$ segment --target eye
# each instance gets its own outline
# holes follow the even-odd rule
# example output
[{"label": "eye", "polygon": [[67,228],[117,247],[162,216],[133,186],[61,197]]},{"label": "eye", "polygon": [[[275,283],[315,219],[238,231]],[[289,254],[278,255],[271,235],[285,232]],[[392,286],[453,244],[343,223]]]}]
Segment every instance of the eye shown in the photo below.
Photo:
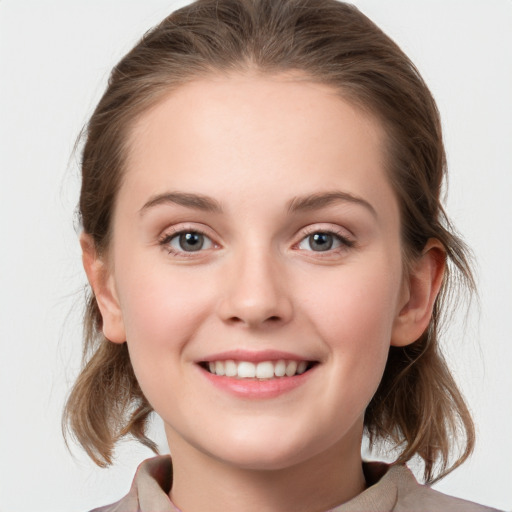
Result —
[{"label": "eye", "polygon": [[326,231],[318,231],[308,235],[298,244],[298,248],[304,250],[308,250],[316,252],[324,252],[339,248],[343,246],[350,247],[354,244],[346,238],[338,234]]},{"label": "eye", "polygon": [[185,252],[189,253],[193,252],[197,252],[205,249],[209,249],[213,247],[213,242],[209,237],[202,233],[197,231],[190,230],[188,231],[183,231],[166,236],[160,243],[168,249],[172,253],[180,253]]}]

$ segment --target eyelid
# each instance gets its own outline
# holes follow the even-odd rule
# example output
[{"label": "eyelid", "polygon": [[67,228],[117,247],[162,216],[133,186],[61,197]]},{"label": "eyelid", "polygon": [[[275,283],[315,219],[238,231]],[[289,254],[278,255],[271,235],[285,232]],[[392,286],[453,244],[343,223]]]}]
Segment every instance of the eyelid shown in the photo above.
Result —
[{"label": "eyelid", "polygon": [[[219,249],[222,245],[216,241],[216,237],[211,234],[209,228],[200,224],[183,222],[176,225],[170,226],[162,231],[162,233],[158,238],[158,245],[165,249],[171,254],[176,256],[188,258],[193,257],[200,257],[205,255],[204,253],[214,249]],[[315,233],[324,233],[334,235],[340,242],[342,246],[324,251],[303,251],[314,253],[319,257],[331,255],[334,253],[349,249],[357,245],[353,234],[346,228],[331,224],[322,223],[305,226],[300,232],[300,237],[293,245],[294,249],[309,236]],[[209,239],[212,243],[212,247],[195,251],[180,251],[170,247],[169,242],[177,236],[184,233],[192,233],[190,232],[198,233]]]},{"label": "eyelid", "polygon": [[356,244],[353,234],[348,230],[332,224],[317,224],[313,225],[309,225],[301,230],[300,237],[298,241],[293,245],[296,247],[312,234],[318,233],[322,233],[334,235],[341,243],[342,247],[331,249],[324,251],[306,251],[315,253],[319,256],[331,254],[344,249],[348,249],[354,247]]},{"label": "eyelid", "polygon": [[[175,256],[188,258],[195,257],[204,256],[204,253],[212,249],[212,248],[216,249],[220,247],[220,244],[215,241],[213,236],[208,232],[211,231],[195,224],[183,223],[182,224],[174,225],[166,228],[158,238],[158,244],[170,254]],[[197,251],[183,251],[174,249],[169,244],[171,240],[184,233],[197,233],[207,238],[211,241],[212,247],[207,249],[201,249]]]}]

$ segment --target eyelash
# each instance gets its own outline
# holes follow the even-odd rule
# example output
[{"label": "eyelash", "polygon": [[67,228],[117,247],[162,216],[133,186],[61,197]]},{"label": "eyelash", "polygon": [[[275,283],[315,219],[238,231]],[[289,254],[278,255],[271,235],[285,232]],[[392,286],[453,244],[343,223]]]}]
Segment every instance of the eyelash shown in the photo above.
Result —
[{"label": "eyelash", "polygon": [[316,227],[308,227],[300,240],[295,246],[297,246],[307,239],[309,237],[314,234],[320,234],[331,235],[340,242],[341,246],[337,248],[331,249],[324,251],[307,251],[309,252],[313,252],[322,258],[322,253],[325,253],[325,256],[331,255],[338,252],[352,248],[356,246],[356,242],[346,236],[345,232],[331,228],[325,229],[320,229]]},{"label": "eyelash", "polygon": [[158,242],[158,244],[167,250],[168,254],[181,257],[194,257],[195,253],[202,252],[201,250],[197,251],[178,251],[171,247],[170,242],[177,237],[184,234],[196,234],[201,235],[211,241],[212,245],[216,245],[206,233],[202,230],[195,227],[193,228],[185,228],[178,229],[170,228],[170,232],[165,232]]},{"label": "eyelash", "polygon": [[[202,229],[195,228],[188,228],[176,229],[170,228],[171,232],[165,232],[158,242],[158,244],[167,250],[168,254],[181,257],[194,257],[198,253],[203,252],[201,249],[197,251],[178,251],[170,246],[170,242],[181,235],[186,234],[196,234],[201,235],[209,240],[214,247],[216,245],[206,233]],[[352,248],[356,245],[355,241],[350,239],[343,233],[335,229],[320,229],[312,227],[306,228],[304,233],[300,240],[293,246],[296,247],[303,242],[309,237],[314,234],[319,234],[332,235],[342,246],[324,251],[306,251],[316,253],[320,258],[324,252],[326,256],[338,252]]]}]

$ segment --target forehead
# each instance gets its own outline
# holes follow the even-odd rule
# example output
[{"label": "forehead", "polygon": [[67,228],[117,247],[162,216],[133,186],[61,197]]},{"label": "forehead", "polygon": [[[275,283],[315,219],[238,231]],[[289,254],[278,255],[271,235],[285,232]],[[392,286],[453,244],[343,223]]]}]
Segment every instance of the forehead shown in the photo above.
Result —
[{"label": "forehead", "polygon": [[[141,142],[159,144],[162,138],[172,134],[175,144],[192,137],[204,143],[214,138],[228,141],[231,148],[235,150],[237,143],[247,142],[242,138],[249,135],[251,144],[269,142],[265,138],[270,134],[274,137],[288,134],[299,144],[304,136],[311,137],[313,131],[319,135],[332,134],[326,141],[325,145],[339,136],[339,129],[350,122],[354,136],[361,135],[363,130],[371,143],[379,145],[384,135],[378,120],[342,97],[342,93],[330,86],[312,81],[308,77],[295,73],[273,75],[247,74],[215,75],[190,82],[175,89],[140,116],[130,133],[129,146],[135,154],[144,149]],[[344,141],[337,138],[336,142],[341,145]]]},{"label": "forehead", "polygon": [[216,76],[194,81],[175,90],[139,118],[131,131],[125,183],[143,201],[142,196],[161,193],[163,188],[183,188],[190,192],[204,193],[206,188],[212,194],[232,201],[234,189],[246,201],[260,199],[263,192],[269,201],[277,190],[288,197],[341,187],[347,192],[367,196],[378,203],[383,191],[391,192],[385,173],[383,128],[376,119],[344,100],[338,91],[326,85],[315,83],[300,76],[287,74],[272,76],[237,75]]}]

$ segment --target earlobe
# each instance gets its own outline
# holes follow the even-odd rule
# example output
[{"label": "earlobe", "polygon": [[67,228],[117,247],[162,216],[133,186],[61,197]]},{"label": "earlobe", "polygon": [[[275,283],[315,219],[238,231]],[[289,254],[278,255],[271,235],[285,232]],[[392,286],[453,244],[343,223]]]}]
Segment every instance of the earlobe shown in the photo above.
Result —
[{"label": "earlobe", "polygon": [[420,258],[412,264],[407,283],[404,303],[400,305],[400,309],[395,319],[391,341],[392,346],[405,346],[419,339],[429,325],[435,301],[442,285],[446,261],[446,253],[442,244],[436,239],[429,239]]},{"label": "earlobe", "polygon": [[93,290],[102,318],[102,327],[103,333],[107,339],[115,343],[123,343],[126,339],[124,324],[122,314],[114,284],[113,276],[109,270],[107,264],[98,254],[91,236],[83,232],[80,237],[80,242],[82,250],[82,262],[90,285]]}]

